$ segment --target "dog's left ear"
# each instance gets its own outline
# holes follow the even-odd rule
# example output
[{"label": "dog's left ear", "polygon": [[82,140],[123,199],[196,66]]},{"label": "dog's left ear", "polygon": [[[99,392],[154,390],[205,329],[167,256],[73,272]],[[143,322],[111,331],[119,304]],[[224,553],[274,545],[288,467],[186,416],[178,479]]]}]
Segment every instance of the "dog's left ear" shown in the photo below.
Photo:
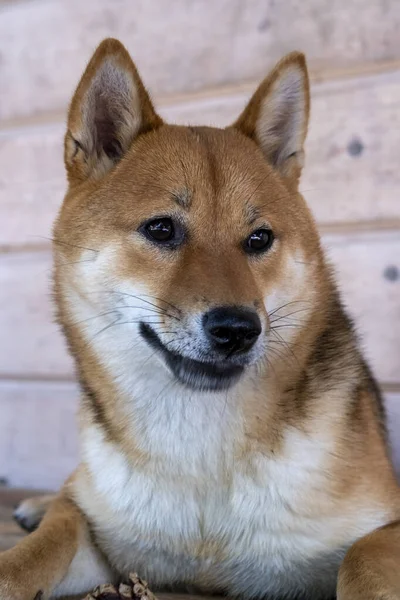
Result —
[{"label": "dog's left ear", "polygon": [[282,59],[261,84],[240,116],[233,126],[252,139],[260,146],[268,162],[277,169],[290,185],[296,187],[302,170],[304,159],[304,144],[307,131],[309,115],[309,82],[305,57],[302,53],[293,52]]}]

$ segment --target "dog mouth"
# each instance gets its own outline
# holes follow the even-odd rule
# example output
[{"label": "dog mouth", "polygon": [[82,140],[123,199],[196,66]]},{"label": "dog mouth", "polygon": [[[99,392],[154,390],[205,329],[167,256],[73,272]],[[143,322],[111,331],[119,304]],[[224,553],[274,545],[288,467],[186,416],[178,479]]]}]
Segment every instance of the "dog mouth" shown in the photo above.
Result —
[{"label": "dog mouth", "polygon": [[148,344],[162,355],[167,365],[179,382],[194,390],[201,391],[218,391],[225,390],[229,388],[238,381],[244,370],[243,366],[220,361],[207,362],[199,361],[185,357],[178,353],[170,350],[163,344],[157,334],[149,325],[142,322],[139,327],[140,333]]}]

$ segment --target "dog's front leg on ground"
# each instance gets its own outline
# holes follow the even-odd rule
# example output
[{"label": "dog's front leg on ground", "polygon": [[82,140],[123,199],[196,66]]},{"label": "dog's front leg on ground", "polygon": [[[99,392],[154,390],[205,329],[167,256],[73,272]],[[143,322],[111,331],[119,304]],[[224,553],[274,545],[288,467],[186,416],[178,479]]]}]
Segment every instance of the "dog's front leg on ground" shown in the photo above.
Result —
[{"label": "dog's front leg on ground", "polygon": [[12,549],[0,554],[0,600],[32,600],[36,597],[43,600],[64,595],[84,594],[98,584],[111,580],[111,573],[101,556],[90,542],[90,536],[85,519],[77,507],[69,498],[62,494],[54,500],[37,530],[25,538]]},{"label": "dog's front leg on ground", "polygon": [[400,600],[400,520],[373,532],[357,541],[349,550],[340,569],[338,584],[338,600]]}]

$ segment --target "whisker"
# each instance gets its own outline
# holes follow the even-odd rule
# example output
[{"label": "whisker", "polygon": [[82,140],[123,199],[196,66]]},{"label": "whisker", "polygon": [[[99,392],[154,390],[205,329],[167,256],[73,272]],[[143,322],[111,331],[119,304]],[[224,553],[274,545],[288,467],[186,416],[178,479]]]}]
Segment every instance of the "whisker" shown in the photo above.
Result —
[{"label": "whisker", "polygon": [[148,298],[153,298],[166,304],[175,310],[179,313],[183,312],[178,308],[178,307],[163,299],[156,296],[154,296],[146,294],[141,294],[141,296],[150,297]]},{"label": "whisker", "polygon": [[280,328],[299,328],[300,326],[296,324],[287,324],[285,325],[278,325],[270,328],[270,331],[273,331]]},{"label": "whisker", "polygon": [[144,361],[141,365],[141,369],[142,368],[154,357],[157,352],[157,350],[154,350]]},{"label": "whisker", "polygon": [[102,333],[106,331],[111,327],[117,324],[118,324],[118,320],[114,322],[110,324],[109,324],[101,329],[97,332],[92,337],[87,343],[85,346],[85,347],[90,343],[92,343],[95,338]]},{"label": "whisker", "polygon": [[292,301],[288,302],[273,310],[272,312],[268,313],[270,318],[272,316],[279,311],[288,306],[291,305],[299,303],[309,304],[311,303],[310,301],[300,300],[294,300],[296,301]]},{"label": "whisker", "polygon": [[288,357],[282,350],[277,348],[271,347],[271,343],[272,345],[274,342],[274,340],[270,340],[270,344],[269,344],[267,352],[269,351],[270,352],[274,353],[282,360],[287,361]]},{"label": "whisker", "polygon": [[[84,263],[87,262],[94,262],[94,259],[92,258],[90,259],[83,259],[79,261],[73,261],[69,262],[61,263],[57,265],[57,268],[62,267],[62,268],[66,266]],[[52,265],[52,266],[44,271],[42,272],[45,273],[53,272],[55,265]]]},{"label": "whisker", "polygon": [[[164,311],[166,310],[158,308],[157,310],[156,310],[152,308],[147,308],[146,306],[145,310],[152,313],[156,314],[160,316],[167,316],[173,318],[175,317],[172,315],[168,315],[170,314]],[[143,309],[143,307],[134,305],[119,305],[116,310],[129,309]]]},{"label": "whisker", "polygon": [[225,398],[225,400],[223,408],[221,415],[221,420],[224,417],[226,410],[228,402],[229,390],[228,388],[226,391]]},{"label": "whisker", "polygon": [[[62,268],[66,266],[88,262],[94,262],[94,259],[82,259],[84,260],[70,262],[59,264],[58,263],[57,268],[61,267]],[[40,271],[40,273],[53,273],[55,266],[56,265],[52,265],[52,266],[48,268],[43,271]]]},{"label": "whisker", "polygon": [[308,308],[303,308],[305,309],[300,309],[292,312],[285,315],[280,316],[274,319],[270,320],[270,324],[272,324],[282,319],[287,319],[291,318],[292,315],[297,314],[301,312],[305,312],[309,310]]},{"label": "whisker", "polygon": [[40,239],[44,239],[48,241],[51,241],[57,244],[62,245],[68,246],[76,248],[88,250],[99,254],[99,250],[97,250],[83,246],[69,243],[64,241],[58,240],[55,238],[43,236],[35,235],[34,235],[30,237],[32,237]]},{"label": "whisker", "polygon": [[154,401],[153,406],[156,406],[157,401],[163,393],[164,393],[170,388],[177,384],[177,380],[174,378],[172,378],[160,392],[157,396]]},{"label": "whisker", "polygon": [[275,334],[274,335],[278,337],[278,339],[281,343],[292,355],[296,360],[297,362],[297,358],[296,358],[294,353],[290,346],[291,345],[287,343],[278,332],[272,329],[271,328],[271,332]]},{"label": "whisker", "polygon": [[[276,336],[280,336],[276,339],[270,339],[269,342],[270,344],[274,343],[279,345],[283,347],[289,351],[296,360],[298,363],[298,360],[294,353],[293,348],[292,350],[292,345],[285,341],[278,333],[279,332],[273,332]],[[297,341],[296,340],[295,346],[299,348],[300,349],[307,349],[307,346]]]},{"label": "whisker", "polygon": [[[81,325],[88,322],[101,317],[106,317],[107,315],[118,314],[120,308],[117,309],[109,310],[99,314],[92,317],[88,317],[87,319],[82,319],[81,321],[77,321],[73,322],[73,325]],[[143,317],[139,319],[132,319],[131,323],[139,323],[143,322],[144,323],[148,322],[151,324],[156,324],[165,325],[164,321],[146,321],[143,319],[154,319],[158,316],[163,316],[156,313],[153,315],[143,315]],[[125,308],[130,308],[129,306]]]},{"label": "whisker", "polygon": [[178,333],[178,331],[176,330],[163,330],[163,332],[162,333],[166,335],[170,334],[171,335]]},{"label": "whisker", "polygon": [[[88,342],[88,344],[92,342],[97,336],[106,331],[112,327],[119,325],[134,324],[144,322],[141,318],[140,320],[115,321],[102,328],[102,329],[95,333],[92,337]],[[163,323],[161,322],[149,322],[149,324],[154,325],[163,325]]]},{"label": "whisker", "polygon": [[[158,314],[167,316],[175,319],[179,321],[182,320],[178,317],[170,313],[164,308],[148,301],[138,296],[129,293],[116,290],[108,290],[108,294],[117,294],[133,298],[151,306],[157,310],[153,312],[158,312]],[[137,306],[133,305],[119,305],[116,310],[124,308],[130,308],[141,309],[146,307]],[[100,288],[100,292],[96,291],[88,292],[88,294],[97,295],[103,292]],[[177,312],[181,312],[180,309],[171,305]],[[168,303],[160,298],[160,301]],[[148,297],[158,298],[149,295]],[[147,308],[146,310],[151,310]]]},{"label": "whisker", "polygon": [[172,315],[165,310],[167,309],[164,309],[149,301],[144,299],[139,296],[125,292],[120,291],[116,290],[112,290],[111,293],[114,293],[124,295],[138,300],[150,305],[151,306],[157,309],[162,311],[171,318],[174,318],[179,321],[182,320],[175,315]]},{"label": "whisker", "polygon": [[[269,344],[273,342],[284,346],[285,345],[293,346],[298,347],[298,348],[307,350],[308,346],[304,344],[297,340],[291,344],[288,344],[280,335],[279,338],[281,339],[276,338],[272,339],[269,340]],[[274,332],[276,336],[278,336],[278,332]]]},{"label": "whisker", "polygon": [[94,262],[94,259],[81,259],[83,260],[76,261],[66,262],[58,264],[57,267],[61,266],[62,267],[72,265],[79,264],[87,262]]},{"label": "whisker", "polygon": [[[82,320],[73,322],[73,325],[78,325],[83,324],[89,321],[112,314],[118,314],[122,309],[129,308],[139,308],[134,306],[123,306],[115,309],[112,309],[87,318]],[[150,312],[155,313],[151,315],[143,315],[142,319],[137,319],[137,321],[133,321],[131,322],[142,322],[140,321],[147,322],[143,319],[153,318],[157,315],[158,316],[163,316],[163,313],[159,313],[156,311],[150,311],[150,309],[146,309]],[[159,323],[165,326],[165,322],[164,324],[161,320]],[[154,320],[149,323],[154,324]]]},{"label": "whisker", "polygon": [[267,367],[271,369],[273,373],[274,377],[277,377],[276,371],[272,363],[267,355],[266,354],[264,361],[263,360],[264,365],[266,362]]},{"label": "whisker", "polygon": [[94,319],[109,315],[110,314],[114,314],[118,312],[116,309],[112,309],[114,310],[110,310],[87,318],[82,320],[73,322],[72,324],[76,326],[79,325],[83,324]]},{"label": "whisker", "polygon": [[[185,336],[181,336],[181,337],[170,340],[164,343],[165,342],[163,342],[165,346],[167,346],[173,343],[175,343],[185,339]],[[188,342],[185,347],[187,347],[189,344],[189,342]]]},{"label": "whisker", "polygon": [[316,191],[325,191],[328,189],[326,188],[308,188],[310,189],[303,190],[299,189],[299,193],[303,194],[306,193]]},{"label": "whisker", "polygon": [[184,345],[184,346],[179,349],[179,352],[182,356],[183,354],[183,353],[191,344],[191,340],[190,340],[185,344]]}]

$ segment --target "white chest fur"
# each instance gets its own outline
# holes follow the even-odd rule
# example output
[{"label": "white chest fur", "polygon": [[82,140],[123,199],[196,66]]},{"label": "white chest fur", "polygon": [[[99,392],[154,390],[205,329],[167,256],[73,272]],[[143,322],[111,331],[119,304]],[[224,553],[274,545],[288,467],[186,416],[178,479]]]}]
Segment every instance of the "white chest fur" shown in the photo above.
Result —
[{"label": "white chest fur", "polygon": [[221,413],[221,399],[209,397],[210,403],[200,408],[195,397],[184,405],[178,397],[174,409],[162,410],[163,399],[154,414],[139,427],[143,447],[154,456],[144,470],[132,469],[123,455],[105,440],[101,431],[93,427],[83,434],[83,458],[92,476],[91,482],[77,480],[77,500],[96,525],[100,544],[119,571],[139,570],[155,587],[179,582],[204,588],[225,589],[232,593],[244,593],[251,581],[252,591],[261,595],[280,593],[295,589],[315,590],[313,598],[333,593],[337,569],[345,548],[355,539],[386,521],[383,512],[375,510],[332,510],[328,495],[328,477],[323,467],[329,448],[327,441],[304,435],[293,429],[287,430],[284,450],[278,459],[256,454],[244,461],[233,458],[234,441],[241,432],[237,427],[238,419],[229,405]]}]

